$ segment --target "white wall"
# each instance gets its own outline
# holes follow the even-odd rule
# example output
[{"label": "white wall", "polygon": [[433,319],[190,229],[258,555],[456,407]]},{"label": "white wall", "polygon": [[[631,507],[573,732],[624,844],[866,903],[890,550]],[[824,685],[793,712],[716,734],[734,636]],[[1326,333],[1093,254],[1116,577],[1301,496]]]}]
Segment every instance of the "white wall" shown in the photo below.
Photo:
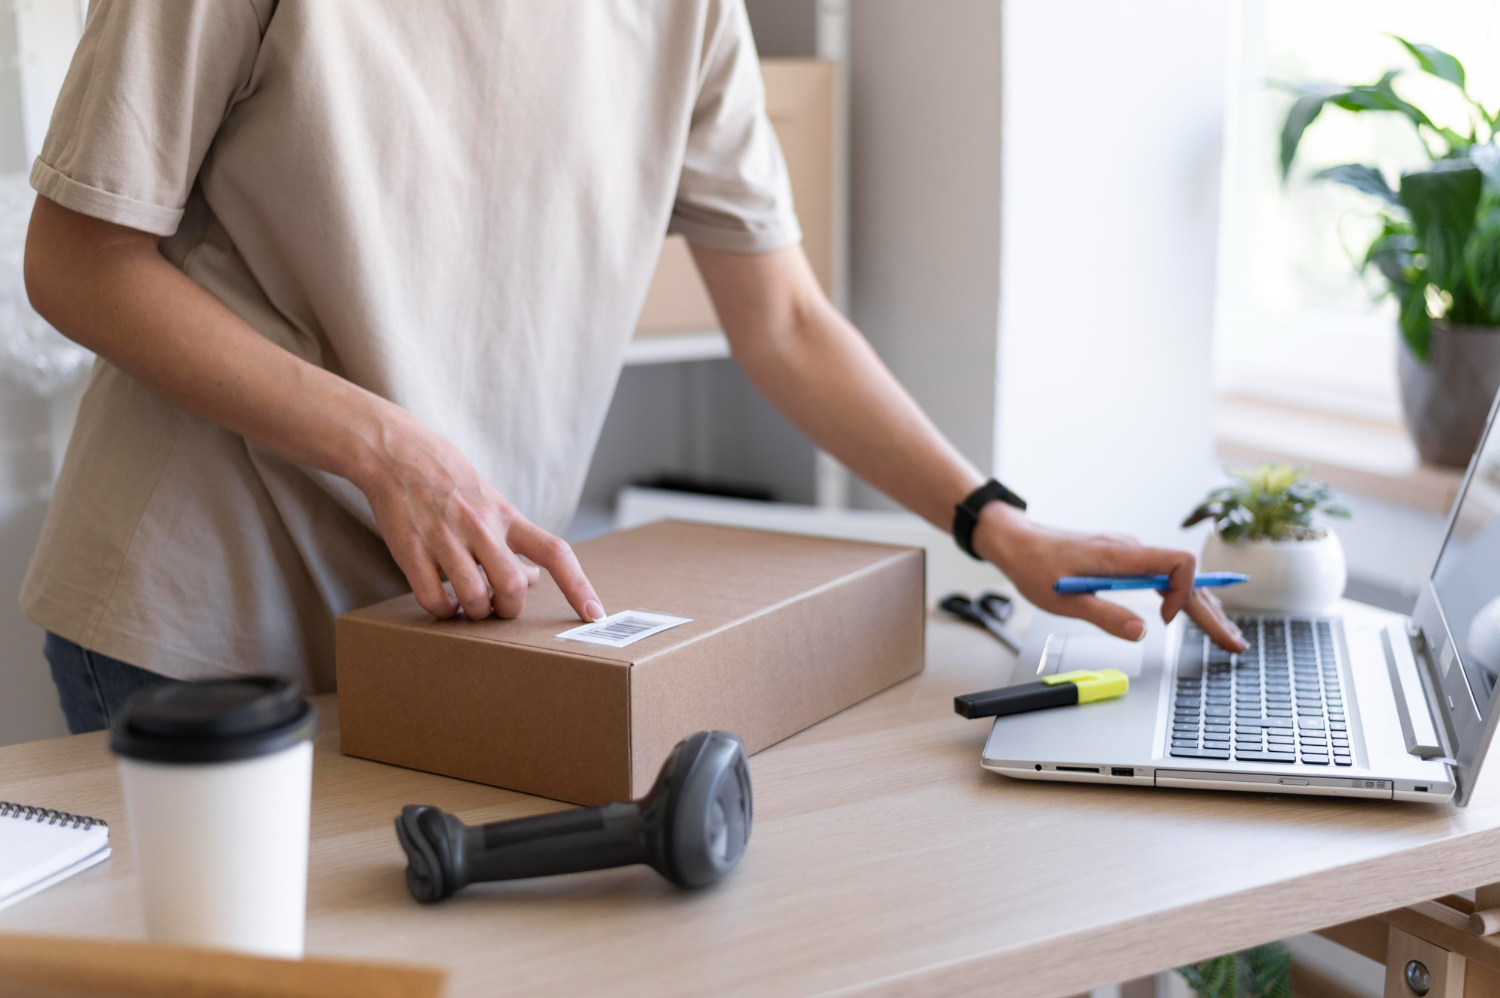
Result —
[{"label": "white wall", "polygon": [[1210,365],[1219,156],[1230,4],[1188,0],[1009,0],[1003,5],[1002,196],[1000,347],[995,463],[1002,477],[1031,501],[1037,518],[1066,526],[1123,530],[1160,541],[1182,541],[1175,526],[1216,473],[1210,431]]},{"label": "white wall", "polygon": [[[980,470],[989,470],[995,446],[994,421],[1000,284],[1001,4],[995,0],[861,0],[851,5],[850,266],[851,317],[938,426]],[[858,493],[869,504],[869,490]]]}]

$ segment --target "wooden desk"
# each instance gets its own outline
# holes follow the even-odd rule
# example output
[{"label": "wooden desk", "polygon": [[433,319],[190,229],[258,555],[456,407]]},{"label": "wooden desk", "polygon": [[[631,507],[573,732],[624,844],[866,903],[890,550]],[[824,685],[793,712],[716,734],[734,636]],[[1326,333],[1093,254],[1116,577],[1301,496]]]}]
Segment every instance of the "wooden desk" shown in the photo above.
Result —
[{"label": "wooden desk", "polygon": [[[1486,780],[1467,810],[1418,804],[1026,783],[985,773],[977,761],[989,724],[960,720],[951,711],[951,696],[1001,683],[1012,661],[982,632],[934,618],[930,630],[928,671],[752,758],[757,817],[749,851],[736,874],[712,890],[683,894],[645,867],[476,888],[428,909],[406,894],[392,820],[403,803],[434,803],[475,823],[559,807],[536,798],[339,756],[331,701],[315,769],[308,947],[309,953],[440,964],[451,971],[451,995],[1064,995],[1500,879],[1500,799]],[[138,938],[137,892],[118,780],[102,734],[0,748],[0,797],[92,813],[111,822],[117,852],[108,863],[0,914],[0,930]]]}]

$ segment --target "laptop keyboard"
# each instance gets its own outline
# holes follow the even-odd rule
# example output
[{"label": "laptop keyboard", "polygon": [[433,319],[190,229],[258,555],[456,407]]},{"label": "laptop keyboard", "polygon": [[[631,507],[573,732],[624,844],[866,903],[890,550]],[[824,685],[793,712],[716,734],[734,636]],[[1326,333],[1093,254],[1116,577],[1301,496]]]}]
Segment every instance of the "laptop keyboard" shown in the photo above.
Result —
[{"label": "laptop keyboard", "polygon": [[1169,754],[1174,757],[1350,767],[1353,763],[1331,623],[1327,620],[1270,616],[1235,617],[1250,647],[1235,656],[1213,644],[1201,630],[1187,623],[1177,673]]}]

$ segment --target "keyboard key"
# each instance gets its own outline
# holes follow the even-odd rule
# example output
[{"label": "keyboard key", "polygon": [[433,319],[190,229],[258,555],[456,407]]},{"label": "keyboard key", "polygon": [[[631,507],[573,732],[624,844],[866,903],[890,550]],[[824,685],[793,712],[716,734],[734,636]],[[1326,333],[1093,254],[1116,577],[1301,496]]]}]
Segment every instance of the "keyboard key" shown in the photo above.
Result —
[{"label": "keyboard key", "polygon": [[1170,752],[1170,756],[1182,758],[1199,758],[1204,759],[1227,760],[1231,754],[1227,749],[1215,750],[1180,747],[1173,747]]},{"label": "keyboard key", "polygon": [[1329,730],[1336,732],[1343,732],[1347,730],[1346,723],[1338,721],[1329,722]]},{"label": "keyboard key", "polygon": [[[1323,719],[1316,717],[1299,717],[1298,722],[1298,727],[1303,730],[1322,730],[1326,727]],[[1342,728],[1342,724],[1338,727]]]},{"label": "keyboard key", "polygon": [[1292,763],[1296,761],[1295,755],[1288,753],[1265,751],[1236,751],[1235,758],[1240,761],[1272,762],[1283,763]]},{"label": "keyboard key", "polygon": [[1207,706],[1204,712],[1208,717],[1223,717],[1227,718],[1231,713],[1229,707],[1225,706]]},{"label": "keyboard key", "polygon": [[1329,762],[1329,757],[1325,755],[1303,753],[1301,757],[1301,761],[1306,764],[1317,765],[1327,765]]}]

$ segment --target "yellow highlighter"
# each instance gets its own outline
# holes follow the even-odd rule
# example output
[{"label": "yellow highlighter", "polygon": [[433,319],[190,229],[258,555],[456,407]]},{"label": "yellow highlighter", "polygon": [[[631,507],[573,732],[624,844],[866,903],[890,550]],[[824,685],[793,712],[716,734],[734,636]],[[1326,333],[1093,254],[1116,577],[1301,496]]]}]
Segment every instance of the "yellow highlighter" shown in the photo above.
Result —
[{"label": "yellow highlighter", "polygon": [[1115,698],[1128,692],[1129,678],[1125,673],[1114,669],[1076,670],[1047,677],[1043,680],[954,697],[954,711],[967,719],[999,716]]}]

